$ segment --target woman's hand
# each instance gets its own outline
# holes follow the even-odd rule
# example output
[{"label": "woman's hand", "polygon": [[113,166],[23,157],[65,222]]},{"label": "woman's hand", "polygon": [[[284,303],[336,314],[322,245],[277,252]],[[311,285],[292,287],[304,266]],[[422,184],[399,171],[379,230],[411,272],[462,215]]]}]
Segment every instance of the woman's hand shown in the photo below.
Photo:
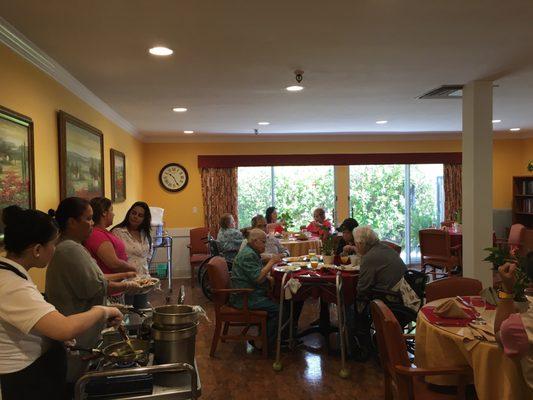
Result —
[{"label": "woman's hand", "polygon": [[502,265],[497,269],[502,280],[502,286],[506,292],[512,292],[514,288],[516,281],[516,273],[517,265],[513,263],[506,263]]},{"label": "woman's hand", "polygon": [[349,245],[345,245],[343,248],[343,253],[346,253],[347,255],[356,251],[355,246]]},{"label": "woman's hand", "polygon": [[107,326],[119,326],[123,319],[123,315],[116,307],[98,306],[94,306],[94,308],[98,308],[103,310],[104,312],[104,318],[107,322]]},{"label": "woman's hand", "polygon": [[140,292],[141,287],[138,282],[134,281],[125,281],[121,282],[124,291],[129,294],[136,294],[139,290]]}]

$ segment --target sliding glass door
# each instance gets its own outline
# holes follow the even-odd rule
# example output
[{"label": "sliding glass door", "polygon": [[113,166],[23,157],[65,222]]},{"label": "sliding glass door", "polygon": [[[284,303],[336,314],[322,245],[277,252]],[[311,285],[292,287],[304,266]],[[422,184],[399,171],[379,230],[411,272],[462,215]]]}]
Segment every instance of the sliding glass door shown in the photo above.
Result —
[{"label": "sliding glass door", "polygon": [[335,198],[333,166],[281,166],[277,167],[238,167],[238,193],[239,227],[249,226],[251,218],[257,214],[264,214],[267,207],[272,206],[277,207],[279,213],[288,213],[292,219],[291,230],[297,230],[311,221],[313,210],[318,207],[325,207],[327,217],[332,219]]},{"label": "sliding glass door", "polygon": [[443,164],[408,164],[406,165],[366,165],[350,166],[350,204],[352,217],[356,218],[361,225],[369,225],[378,232],[382,240],[392,241],[402,246],[402,258],[408,263],[414,263],[418,261],[420,256],[418,233],[420,229],[436,226],[443,220]]}]

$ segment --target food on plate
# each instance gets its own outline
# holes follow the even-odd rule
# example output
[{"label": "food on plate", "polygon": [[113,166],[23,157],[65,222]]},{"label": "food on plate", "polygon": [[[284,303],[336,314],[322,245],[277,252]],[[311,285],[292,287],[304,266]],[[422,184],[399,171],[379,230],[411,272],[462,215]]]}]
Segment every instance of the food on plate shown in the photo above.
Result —
[{"label": "food on plate", "polygon": [[158,283],[160,281],[156,278],[146,277],[138,277],[140,278],[135,278],[133,281],[139,284],[139,286],[144,287],[154,285]]}]

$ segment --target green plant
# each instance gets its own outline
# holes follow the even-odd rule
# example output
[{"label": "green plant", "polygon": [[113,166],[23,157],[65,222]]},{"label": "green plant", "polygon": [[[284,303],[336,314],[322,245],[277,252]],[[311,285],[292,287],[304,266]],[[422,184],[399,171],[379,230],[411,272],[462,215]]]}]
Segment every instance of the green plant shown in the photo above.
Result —
[{"label": "green plant", "polygon": [[321,225],[319,229],[319,232],[322,243],[321,250],[322,255],[330,256],[334,255],[335,247],[334,249],[335,239],[335,235],[331,233],[328,227]]},{"label": "green plant", "polygon": [[516,274],[516,282],[514,287],[515,301],[526,301],[526,298],[524,294],[525,289],[529,286],[530,281],[527,274],[527,261],[526,257],[518,255],[516,249],[505,247],[491,247],[483,249],[489,252],[489,254],[484,260],[493,264],[492,270],[497,271],[498,267],[506,263],[513,263],[517,265]]},{"label": "green plant", "polygon": [[279,215],[279,219],[282,221],[284,221],[284,230],[287,231],[294,228],[294,220],[292,216],[291,216],[289,212],[284,212]]}]

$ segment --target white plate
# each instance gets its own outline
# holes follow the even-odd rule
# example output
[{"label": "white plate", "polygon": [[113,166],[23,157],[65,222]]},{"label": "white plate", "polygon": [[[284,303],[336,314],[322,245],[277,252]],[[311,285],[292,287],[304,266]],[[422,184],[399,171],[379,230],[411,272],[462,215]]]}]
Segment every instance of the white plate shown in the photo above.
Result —
[{"label": "white plate", "polygon": [[295,272],[301,270],[301,268],[300,266],[290,265],[287,265],[283,266],[277,266],[273,268],[275,271],[282,272]]},{"label": "white plate", "polygon": [[307,267],[309,264],[309,262],[291,262],[287,264],[291,266],[303,267]]},{"label": "white plate", "polygon": [[304,261],[306,257],[304,256],[301,256],[297,257],[284,257],[282,260],[287,263],[291,263]]}]

